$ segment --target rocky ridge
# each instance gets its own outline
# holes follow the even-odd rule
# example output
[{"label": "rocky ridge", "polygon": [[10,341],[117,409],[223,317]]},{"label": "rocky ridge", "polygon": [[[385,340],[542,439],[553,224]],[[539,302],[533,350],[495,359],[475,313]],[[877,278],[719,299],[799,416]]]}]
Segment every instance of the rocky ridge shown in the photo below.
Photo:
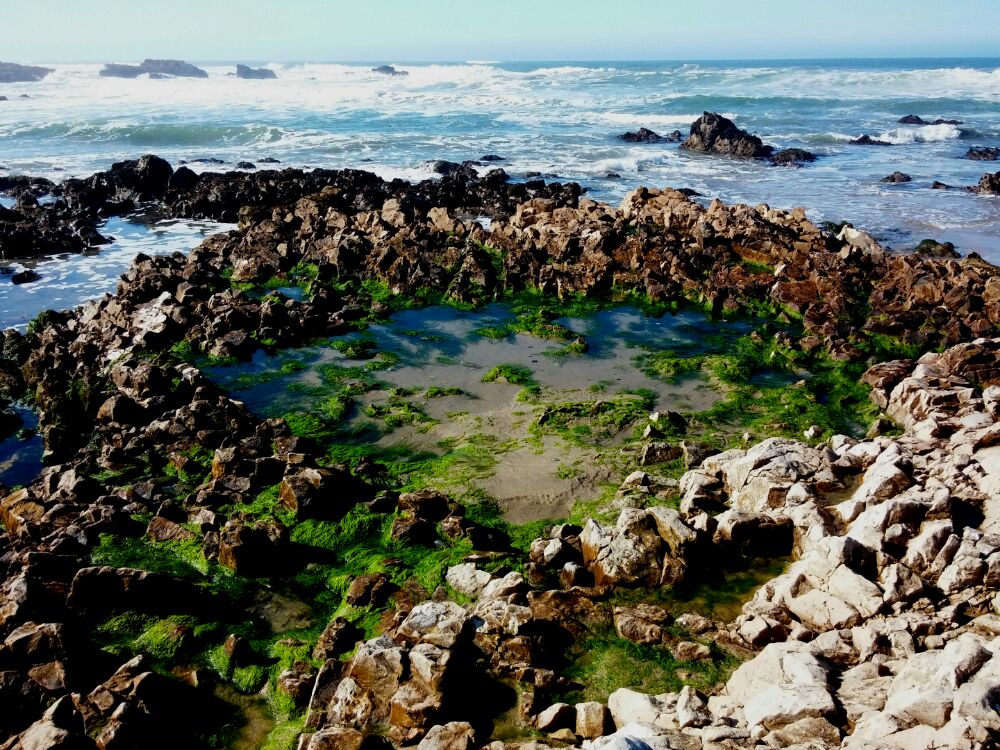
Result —
[{"label": "rocky ridge", "polygon": [[[245,576],[296,554],[281,520],[256,516],[249,501],[268,486],[280,485],[280,504],[299,520],[338,518],[360,504],[395,515],[391,534],[421,544],[452,535],[470,540],[478,554],[449,570],[447,581],[473,602],[465,606],[426,594],[395,599],[396,616],[346,662],[329,657],[351,649],[358,637],[334,620],[320,639],[322,668],[294,664],[280,679],[281,690],[308,709],[303,747],[353,747],[381,741],[430,748],[484,746],[496,716],[469,702],[469,684],[515,708],[518,719],[575,746],[738,747],[854,742],[958,742],[986,748],[997,730],[990,709],[996,550],[990,500],[996,495],[997,339],[960,343],[997,330],[996,269],[976,262],[892,256],[858,230],[825,231],[798,213],[713,203],[707,210],[675,191],[636,191],[617,209],[581,199],[572,185],[508,185],[502,174],[475,178],[459,168],[438,182],[407,186],[356,172],[205,175],[182,189],[173,169],[149,157],[68,187],[65,203],[99,211],[118,200],[150,195],[181,215],[238,215],[240,230],[209,239],[187,257],[138,258],[115,294],[70,313],[48,314],[23,335],[4,332],[0,372],[8,395],[33,394],[51,463],[35,483],[0,499],[4,604],[0,610],[0,692],[17,711],[4,713],[7,748],[126,745],[139,736],[152,745],[177,743],[176,707],[205,703],[205,691],[158,675],[141,658],[123,663],[93,649],[81,635],[120,608],[157,614],[166,605],[208,615],[219,605],[185,580],[134,568],[94,565],[89,556],[103,534],[196,542],[203,559]],[[802,317],[802,346],[824,346],[836,356],[861,357],[852,340],[871,332],[950,349],[939,355],[875,366],[865,377],[879,406],[905,429],[903,436],[857,442],[840,435],[819,446],[780,439],[706,458],[680,480],[680,507],[629,507],[611,524],[559,525],[533,544],[522,572],[485,571],[482,561],[505,545],[446,498],[430,493],[380,495],[363,474],[328,464],[281,420],[259,421],[187,363],[149,357],[182,341],[212,356],[246,358],[266,340],[282,347],[348,330],[372,303],[355,292],[320,288],[306,300],[250,297],[230,284],[264,281],[304,262],[316,265],[317,279],[378,280],[400,295],[432,288],[460,301],[481,302],[508,288],[531,285],[553,293],[610,294],[616,287],[642,289],[653,299],[700,300],[720,312],[762,299]],[[718,696],[691,690],[653,697],[618,691],[606,703],[559,704],[552,699],[572,688],[558,671],[564,645],[597,626],[613,626],[624,639],[664,645],[686,662],[713,658],[710,643],[755,657],[738,669]],[[678,617],[683,639],[667,634],[668,613],[656,608],[612,605],[615,590],[680,584],[694,570],[747,553],[796,556],[790,570],[761,589],[734,624]],[[115,472],[141,458],[179,474],[196,473],[195,447],[212,456],[206,480],[179,495],[159,481],[114,481]],[[361,604],[389,594],[384,576],[355,578],[347,595]],[[653,479],[639,475],[626,480],[622,493],[648,496]],[[931,701],[914,702],[912,685],[940,678]],[[471,218],[484,207],[495,217],[489,234]]]}]

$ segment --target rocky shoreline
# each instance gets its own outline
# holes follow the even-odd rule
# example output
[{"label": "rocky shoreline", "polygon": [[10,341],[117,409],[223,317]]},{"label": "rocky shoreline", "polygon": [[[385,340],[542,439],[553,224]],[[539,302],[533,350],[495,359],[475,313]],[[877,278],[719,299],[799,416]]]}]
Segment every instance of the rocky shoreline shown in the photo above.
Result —
[{"label": "rocky shoreline", "polygon": [[[115,293],[72,312],[43,314],[24,334],[5,330],[0,353],[0,397],[29,400],[38,411],[49,465],[35,482],[0,499],[2,585],[0,672],[5,748],[211,746],[228,709],[213,687],[222,683],[265,692],[300,748],[649,747],[991,747],[1000,733],[995,705],[1000,545],[993,504],[1000,491],[996,391],[1000,383],[1000,270],[980,260],[890,254],[862,230],[815,226],[799,211],[696,203],[679,191],[638,189],[616,208],[585,199],[576,184],[511,183],[501,169],[480,176],[467,165],[442,165],[443,179],[413,185],[354,171],[270,171],[199,175],[149,156],[61,186],[13,177],[18,206],[0,213],[4,240],[32,250],[93,244],[97,219],[153,202],[165,215],[239,222],[239,230],[210,238],[187,256],[138,257]],[[248,360],[256,350],[299,346],[385,316],[396,302],[478,305],[525,289],[562,299],[637,296],[664,309],[695,305],[717,315],[761,314],[791,331],[763,343],[771,358],[786,350],[869,366],[863,380],[893,437],[773,439],[724,451],[667,445],[665,455],[693,452],[672,496],[653,473],[631,474],[621,486],[617,518],[551,526],[541,538],[519,540],[515,529],[434,491],[401,491],[385,465],[363,459],[343,466],[283,420],[261,420],[207,379],[193,363],[207,359]],[[654,697],[619,688],[604,701],[561,701],[581,689],[565,672],[564,652],[609,628],[620,639],[716,677]],[[652,596],[741,560],[792,556],[793,563],[759,589],[731,623],[668,610]],[[282,638],[275,624],[240,629],[246,611],[281,600],[283,580],[313,586],[313,569],[340,582],[316,588],[337,614],[306,639]],[[300,300],[256,292],[309,268],[308,294]],[[378,559],[364,564],[358,546],[381,538]]]}]

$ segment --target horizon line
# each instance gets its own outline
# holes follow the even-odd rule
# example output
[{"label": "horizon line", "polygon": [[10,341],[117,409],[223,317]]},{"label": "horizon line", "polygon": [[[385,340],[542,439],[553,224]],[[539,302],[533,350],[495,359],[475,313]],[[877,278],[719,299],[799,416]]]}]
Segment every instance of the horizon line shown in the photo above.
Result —
[{"label": "horizon line", "polygon": [[[400,65],[448,65],[473,64],[485,66],[511,64],[608,63],[658,64],[663,63],[808,62],[846,62],[967,60],[1000,61],[1000,52],[994,55],[946,55],[916,56],[910,55],[819,57],[728,57],[706,58],[685,57],[671,58],[637,58],[621,57],[599,58],[565,58],[543,59],[520,58],[497,60],[483,60],[466,58],[409,60],[388,58],[350,59],[273,59],[248,57],[219,59],[206,59],[148,55],[144,58],[64,59],[60,60],[41,58],[15,64],[29,65],[48,64],[59,65],[82,64],[99,64],[140,62],[144,59],[172,59],[204,65],[225,65],[243,62],[284,65],[318,64],[325,65],[365,65],[391,62]],[[1,62],[15,62],[10,59]]]}]

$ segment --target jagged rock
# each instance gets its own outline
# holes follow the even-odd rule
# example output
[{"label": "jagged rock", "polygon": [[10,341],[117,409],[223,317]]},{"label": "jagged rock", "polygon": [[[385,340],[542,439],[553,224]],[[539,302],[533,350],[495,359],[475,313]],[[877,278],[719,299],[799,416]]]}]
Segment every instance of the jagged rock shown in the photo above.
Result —
[{"label": "jagged rock", "polygon": [[541,732],[550,733],[563,728],[575,728],[576,724],[576,711],[574,707],[564,703],[556,703],[539,713],[535,721],[536,728]]},{"label": "jagged rock", "polygon": [[837,709],[830,693],[828,669],[810,653],[808,645],[796,642],[769,644],[756,658],[738,668],[726,685],[726,693],[743,705],[748,724],[771,730],[785,726],[804,718],[833,718]]},{"label": "jagged rock", "polygon": [[451,648],[467,631],[469,616],[466,611],[454,602],[425,602],[414,607],[397,629],[396,633],[399,638],[411,643],[425,642],[445,648]]},{"label": "jagged rock", "polygon": [[475,746],[475,733],[473,727],[468,722],[451,722],[444,725],[439,725],[432,727],[424,738],[417,746],[418,750],[472,750]]},{"label": "jagged rock", "polygon": [[596,585],[645,583],[652,585],[658,584],[661,573],[661,554],[664,544],[656,529],[655,521],[649,512],[626,508],[620,515],[614,528],[606,529],[593,520],[589,520],[580,536],[585,565],[594,574]]},{"label": "jagged rock", "polygon": [[678,131],[674,131],[667,136],[663,136],[653,131],[643,127],[634,132],[627,132],[619,136],[620,140],[631,143],[650,143],[673,142],[679,142],[683,135]]},{"label": "jagged rock", "polygon": [[450,567],[446,574],[446,580],[454,589],[460,593],[473,598],[478,597],[493,577],[490,573],[478,569],[474,563],[466,563]]},{"label": "jagged rock", "polygon": [[1000,160],[1000,148],[988,147],[971,147],[966,153],[964,158],[972,160],[983,161],[995,161]]},{"label": "jagged rock", "polygon": [[770,156],[773,151],[772,147],[764,145],[760,139],[738,128],[733,122],[718,114],[706,112],[691,127],[690,137],[681,144],[682,149],[690,150],[742,158],[764,158]]},{"label": "jagged rock", "polygon": [[237,64],[235,74],[237,78],[244,79],[254,79],[259,80],[274,79],[278,78],[274,70],[267,68],[254,68],[241,64]]},{"label": "jagged rock", "polygon": [[672,619],[667,611],[653,605],[641,604],[635,606],[623,607],[615,607],[614,616],[615,629],[619,637],[641,644],[659,644],[663,639],[663,625],[668,624]]},{"label": "jagged rock", "polygon": [[311,735],[304,750],[362,750],[366,737],[363,733],[355,729],[347,727],[327,727]]},{"label": "jagged rock", "polygon": [[332,619],[317,640],[312,653],[313,658],[319,660],[329,660],[346,651],[350,650],[356,642],[359,632],[354,625],[341,616]]},{"label": "jagged rock", "polygon": [[818,159],[816,155],[804,149],[796,148],[788,148],[773,153],[770,157],[770,161],[777,165],[798,165],[815,162]]},{"label": "jagged rock", "polygon": [[594,739],[605,735],[610,725],[611,716],[606,706],[598,702],[585,702],[576,704],[575,708],[576,716],[576,723],[575,732],[577,736],[586,739]]},{"label": "jagged rock", "polygon": [[682,688],[678,697],[676,708],[677,722],[680,728],[701,727],[711,723],[711,718],[705,697],[696,690],[687,685]]},{"label": "jagged rock", "polygon": [[1000,195],[1000,172],[984,174],[979,183],[973,190],[973,191],[983,195]]},{"label": "jagged rock", "polygon": [[854,145],[891,146],[889,142],[875,138],[867,134],[863,134],[849,142]]},{"label": "jagged rock", "polygon": [[703,661],[711,659],[711,651],[708,646],[690,641],[681,641],[669,649],[677,661]]},{"label": "jagged rock", "polygon": [[912,177],[909,175],[899,171],[897,171],[879,180],[883,183],[890,183],[894,184],[907,183],[912,181]]}]

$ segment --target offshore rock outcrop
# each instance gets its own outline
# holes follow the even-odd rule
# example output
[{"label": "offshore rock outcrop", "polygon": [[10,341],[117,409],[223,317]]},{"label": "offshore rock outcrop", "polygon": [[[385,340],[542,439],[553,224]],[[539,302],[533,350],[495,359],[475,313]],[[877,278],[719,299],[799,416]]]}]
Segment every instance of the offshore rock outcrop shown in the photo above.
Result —
[{"label": "offshore rock outcrop", "polygon": [[667,136],[663,136],[652,130],[643,127],[634,132],[627,132],[619,136],[620,140],[630,143],[652,143],[675,142],[680,142],[682,138],[680,131],[674,131]]},{"label": "offshore rock outcrop", "polygon": [[0,62],[0,83],[35,82],[40,81],[53,71],[52,69],[39,66],[30,66],[7,62]]},{"label": "offshore rock outcrop", "polygon": [[202,69],[184,61],[167,59],[145,59],[141,64],[135,65],[108,63],[101,70],[99,74],[104,77],[133,78],[146,74],[152,77],[173,77],[208,78],[208,73]]},{"label": "offshore rock outcrop", "polygon": [[995,161],[1000,160],[1000,148],[990,147],[971,147],[966,153],[964,158],[977,161]]},{"label": "offshore rock outcrop", "polygon": [[730,120],[716,113],[706,112],[691,125],[690,136],[680,145],[683,149],[747,159],[769,157],[774,151],[773,147],[765,145],[759,138],[739,128]]},{"label": "offshore rock outcrop", "polygon": [[243,64],[237,64],[235,73],[236,77],[242,79],[265,80],[278,78],[276,72],[269,68],[252,68]]},{"label": "offshore rock outcrop", "polygon": [[979,183],[976,187],[972,188],[973,192],[985,195],[1000,195],[1000,172],[984,174]]}]

